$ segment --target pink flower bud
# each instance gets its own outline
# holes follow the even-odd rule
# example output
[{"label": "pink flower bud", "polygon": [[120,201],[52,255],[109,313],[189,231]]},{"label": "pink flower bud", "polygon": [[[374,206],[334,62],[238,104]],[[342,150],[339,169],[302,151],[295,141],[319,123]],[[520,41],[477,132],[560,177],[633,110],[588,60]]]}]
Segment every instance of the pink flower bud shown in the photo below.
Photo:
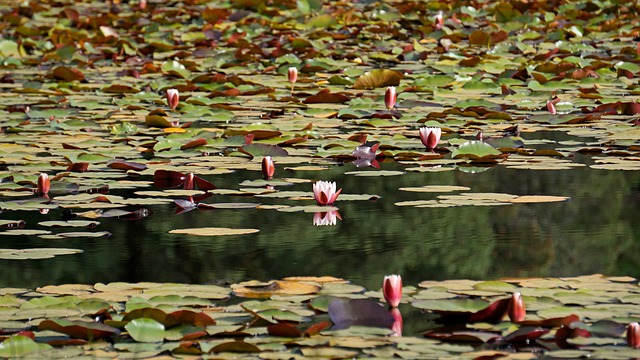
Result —
[{"label": "pink flower bud", "polygon": [[265,156],[262,161],[262,172],[266,181],[272,178],[274,174],[275,170],[274,162],[270,156]]},{"label": "pink flower bud", "polygon": [[383,290],[383,295],[387,303],[392,307],[397,307],[401,301],[402,295],[402,280],[400,275],[388,275],[384,277],[382,292]]},{"label": "pink flower bud", "polygon": [[179,103],[179,91],[176,89],[168,89],[166,92],[166,96],[168,105],[172,110],[176,109]]},{"label": "pink flower bud", "polygon": [[432,150],[436,147],[440,139],[441,135],[441,129],[437,127],[423,127],[419,129],[420,133],[420,139],[423,144],[427,149]]},{"label": "pink flower bud", "polygon": [[288,81],[293,85],[297,80],[298,75],[298,71],[296,67],[289,67],[288,70]]},{"label": "pink flower bud", "polygon": [[509,302],[508,315],[512,322],[520,322],[524,320],[526,315],[526,310],[524,302],[521,293],[517,292],[512,295],[510,303]]},{"label": "pink flower bud", "polygon": [[394,322],[391,327],[391,330],[393,330],[395,334],[391,336],[396,336],[401,337],[402,335],[403,323],[403,319],[400,311],[397,307],[393,307],[395,308],[390,309],[390,313],[394,319]]},{"label": "pink flower bud", "polygon": [[139,5],[139,9],[144,10],[146,8],[147,4],[147,0],[140,0]]},{"label": "pink flower bud", "polygon": [[629,346],[636,349],[640,348],[640,324],[637,322],[633,322],[628,325],[627,330],[627,342],[628,346]]},{"label": "pink flower bud", "polygon": [[39,195],[43,195],[47,194],[50,189],[50,180],[47,173],[41,173],[38,178],[37,183],[37,194]]},{"label": "pink flower bud", "polygon": [[551,114],[555,114],[557,113],[554,102],[550,100],[548,100],[546,104],[547,109]]},{"label": "pink flower bud", "polygon": [[397,99],[396,88],[392,86],[388,87],[387,88],[385,94],[384,100],[386,108],[390,110],[394,107]]}]

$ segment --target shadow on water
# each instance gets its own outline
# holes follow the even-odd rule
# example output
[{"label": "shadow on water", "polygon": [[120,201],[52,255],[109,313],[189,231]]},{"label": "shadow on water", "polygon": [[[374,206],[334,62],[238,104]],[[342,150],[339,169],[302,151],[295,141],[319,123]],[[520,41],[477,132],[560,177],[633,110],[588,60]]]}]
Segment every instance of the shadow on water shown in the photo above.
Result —
[{"label": "shadow on water", "polygon": [[[6,236],[2,237],[3,248],[61,247],[83,249],[83,254],[61,256],[51,259],[18,261],[0,260],[0,286],[37,287],[45,284],[148,281],[201,283],[242,281],[250,279],[264,280],[301,275],[328,275],[345,278],[371,289],[378,289],[384,274],[401,273],[407,285],[416,285],[420,281],[458,278],[489,279],[504,277],[565,276],[595,273],[640,276],[640,231],[638,227],[640,180],[639,172],[598,170],[585,166],[567,170],[515,170],[498,166],[482,173],[470,174],[456,170],[430,173],[408,173],[402,176],[360,177],[343,174],[356,168],[347,164],[322,172],[296,172],[280,170],[277,176],[337,181],[345,194],[375,194],[382,197],[375,201],[337,201],[342,219],[334,226],[313,226],[313,213],[290,213],[259,209],[194,211],[175,216],[173,205],[151,206],[154,215],[139,221],[100,219],[98,230],[112,232],[112,237],[91,239],[44,240],[34,236]],[[471,187],[470,192],[492,192],[519,195],[555,195],[572,197],[569,202],[496,206],[462,206],[446,208],[399,207],[394,204],[399,201],[435,199],[440,194],[405,192],[398,188],[425,185],[457,185]],[[261,232],[246,235],[209,237],[169,234],[168,230],[189,227],[256,228]],[[265,204],[312,204],[309,200],[234,197],[216,195],[205,202],[257,201]],[[240,181],[259,177],[255,172],[239,171],[235,174],[208,178],[220,188],[238,189]],[[52,211],[49,215],[27,212],[8,212],[4,218],[25,219],[29,228],[37,228],[40,221],[60,219],[60,212]],[[311,191],[310,182],[280,189]],[[383,170],[403,170],[398,164],[383,164]]]}]

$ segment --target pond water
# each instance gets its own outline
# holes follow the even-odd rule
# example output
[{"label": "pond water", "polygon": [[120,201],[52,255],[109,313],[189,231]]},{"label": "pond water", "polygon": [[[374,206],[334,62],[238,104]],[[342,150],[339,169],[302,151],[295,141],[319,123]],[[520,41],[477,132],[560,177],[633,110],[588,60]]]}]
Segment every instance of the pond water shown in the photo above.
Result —
[{"label": "pond water", "polygon": [[[97,230],[111,232],[111,237],[47,240],[32,236],[2,236],[3,248],[61,247],[82,249],[85,253],[40,260],[0,260],[0,287],[35,287],[47,284],[145,281],[198,283],[237,282],[253,279],[265,280],[304,275],[327,275],[345,278],[371,289],[378,289],[384,274],[400,273],[406,285],[416,285],[419,281],[461,278],[488,279],[511,277],[569,276],[594,273],[640,276],[640,173],[636,171],[590,169],[591,156],[578,155],[571,161],[588,165],[567,170],[518,170],[499,165],[482,172],[470,173],[458,169],[439,172],[408,172],[400,176],[356,176],[344,174],[357,169],[352,164],[336,165],[325,171],[288,171],[277,165],[276,176],[336,181],[345,194],[374,194],[381,197],[375,200],[336,202],[341,218],[332,226],[314,226],[314,213],[296,212],[288,213],[269,209],[197,210],[177,215],[173,204],[147,206],[154,214],[141,220],[99,219]],[[404,187],[417,187],[427,185],[452,185],[470,187],[469,192],[568,196],[571,200],[564,202],[513,204],[501,206],[466,206],[427,208],[394,205],[400,201],[427,200],[458,193],[417,193],[398,190]],[[203,237],[167,233],[173,229],[210,226],[260,229],[257,234]],[[204,176],[219,188],[237,189],[242,181],[261,178],[259,173],[245,170],[226,175]],[[313,201],[215,195],[204,202],[260,202],[264,204],[310,205]],[[47,215],[18,211],[6,212],[4,218],[27,220],[28,228],[43,229],[37,223],[46,220],[59,220],[62,212],[54,210]],[[307,182],[277,189],[311,192],[311,183]],[[404,170],[408,167],[394,163],[382,163],[382,170]],[[110,193],[134,197],[130,192]]]}]

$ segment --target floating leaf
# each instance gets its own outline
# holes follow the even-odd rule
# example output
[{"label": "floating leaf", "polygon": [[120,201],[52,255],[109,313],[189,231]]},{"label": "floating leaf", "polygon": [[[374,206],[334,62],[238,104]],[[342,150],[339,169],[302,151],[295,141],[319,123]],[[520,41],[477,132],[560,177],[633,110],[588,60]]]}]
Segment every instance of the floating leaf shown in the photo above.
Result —
[{"label": "floating leaf", "polygon": [[394,319],[389,312],[389,311],[379,304],[370,300],[362,299],[335,299],[329,304],[328,311],[330,317],[334,325],[333,330],[344,329],[353,326],[364,326],[388,328],[394,323]]},{"label": "floating leaf", "polygon": [[361,75],[356,81],[354,85],[353,84],[354,89],[371,89],[390,86],[398,86],[403,75],[398,72],[392,70],[386,69],[376,69],[367,72]]},{"label": "floating leaf", "polygon": [[261,231],[257,229],[234,229],[230,228],[208,227],[203,228],[196,228],[178,229],[170,230],[169,233],[174,234],[183,234],[199,236],[214,236],[237,235],[250,234],[255,233]]},{"label": "floating leaf", "polygon": [[84,321],[73,321],[61,319],[54,320],[43,320],[38,326],[39,330],[50,330],[66,334],[70,336],[87,340],[91,340],[109,338],[119,334],[120,330],[104,324]]},{"label": "floating leaf", "polygon": [[164,340],[165,334],[165,329],[164,325],[152,319],[146,318],[139,318],[131,321],[125,326],[125,328],[131,337],[135,340],[141,342],[159,342]]}]

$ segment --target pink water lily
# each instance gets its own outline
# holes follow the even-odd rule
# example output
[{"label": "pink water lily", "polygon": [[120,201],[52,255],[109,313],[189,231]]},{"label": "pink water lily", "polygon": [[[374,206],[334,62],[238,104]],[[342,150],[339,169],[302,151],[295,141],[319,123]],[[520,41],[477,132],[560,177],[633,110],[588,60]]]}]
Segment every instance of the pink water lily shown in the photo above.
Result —
[{"label": "pink water lily", "polygon": [[384,277],[382,290],[384,298],[390,307],[397,307],[401,301],[402,295],[402,280],[400,275],[388,275]]},{"label": "pink water lily", "polygon": [[443,13],[442,11],[438,11],[438,12],[436,15],[434,22],[434,27],[436,30],[440,30],[443,28],[444,22]]},{"label": "pink water lily", "polygon": [[422,143],[427,149],[432,150],[436,147],[440,139],[441,135],[441,128],[435,127],[421,127],[419,131],[420,131],[420,138]]},{"label": "pink water lily", "polygon": [[391,86],[386,88],[384,100],[386,108],[390,111],[395,105],[397,98],[396,88],[393,86]]},{"label": "pink water lily", "polygon": [[47,173],[41,173],[38,178],[37,183],[37,194],[40,195],[45,195],[49,192],[50,188],[50,180]]},{"label": "pink water lily", "polygon": [[521,293],[517,292],[513,294],[511,299],[509,303],[508,314],[509,317],[512,322],[520,322],[524,320],[526,315],[526,310],[524,302]]},{"label": "pink water lily", "polygon": [[265,156],[262,161],[262,172],[264,176],[264,179],[267,180],[272,179],[273,175],[274,175],[275,169],[274,163],[271,157],[272,156]]},{"label": "pink water lily", "polygon": [[295,67],[289,67],[288,70],[288,80],[291,84],[291,91],[293,91],[294,84],[296,83],[298,75],[298,69]]},{"label": "pink water lily", "polygon": [[314,197],[318,205],[322,206],[327,205],[332,205],[336,200],[342,189],[336,190],[336,182],[321,181],[317,181],[313,186]]},{"label": "pink water lily", "polygon": [[166,92],[166,96],[168,105],[172,110],[176,109],[179,103],[179,91],[176,89],[168,89]]},{"label": "pink water lily", "polygon": [[313,225],[318,226],[332,226],[337,224],[337,219],[342,220],[340,213],[336,210],[325,212],[315,212],[313,218]]}]

